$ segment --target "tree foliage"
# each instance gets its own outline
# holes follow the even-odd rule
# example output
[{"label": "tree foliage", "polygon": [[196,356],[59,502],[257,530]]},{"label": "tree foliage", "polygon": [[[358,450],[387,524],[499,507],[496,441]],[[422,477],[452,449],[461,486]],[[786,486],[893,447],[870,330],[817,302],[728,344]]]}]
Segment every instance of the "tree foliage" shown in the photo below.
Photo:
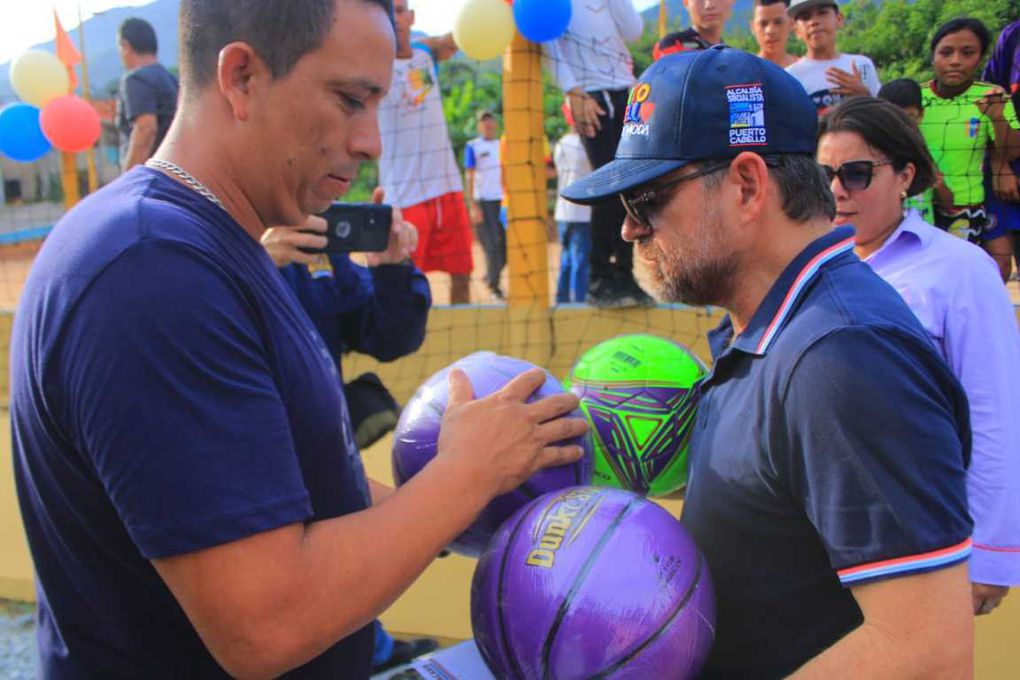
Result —
[{"label": "tree foliage", "polygon": [[992,34],[993,44],[1004,26],[1020,17],[1020,4],[1013,0],[902,0],[856,0],[851,4],[844,6],[845,26],[840,35],[840,49],[847,52],[865,54],[874,61],[883,81],[903,77],[923,81],[932,77],[929,41],[939,25],[956,17],[973,17],[983,21]]}]

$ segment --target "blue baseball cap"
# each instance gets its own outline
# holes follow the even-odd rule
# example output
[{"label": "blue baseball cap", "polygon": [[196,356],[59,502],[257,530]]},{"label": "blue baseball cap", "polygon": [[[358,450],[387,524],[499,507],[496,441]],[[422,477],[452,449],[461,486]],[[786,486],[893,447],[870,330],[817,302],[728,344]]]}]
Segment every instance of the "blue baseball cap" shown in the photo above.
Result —
[{"label": "blue baseball cap", "polygon": [[777,65],[737,49],[718,44],[706,50],[666,55],[647,69],[630,92],[622,134],[614,160],[564,189],[561,196],[575,203],[590,204],[618,195],[695,161],[734,157],[745,150],[763,154],[815,154],[818,111],[800,83]]}]

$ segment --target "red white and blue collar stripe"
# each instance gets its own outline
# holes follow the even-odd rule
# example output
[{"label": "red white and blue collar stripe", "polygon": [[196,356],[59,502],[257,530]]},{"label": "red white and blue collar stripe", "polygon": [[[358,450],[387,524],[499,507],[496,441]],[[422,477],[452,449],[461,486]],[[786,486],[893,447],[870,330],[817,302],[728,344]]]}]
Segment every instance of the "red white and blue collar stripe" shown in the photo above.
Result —
[{"label": "red white and blue collar stripe", "polygon": [[853,249],[855,240],[852,236],[823,250],[806,263],[794,280],[782,302],[764,332],[755,349],[755,353],[764,355],[793,309],[801,294],[809,285],[820,269],[828,262]]}]

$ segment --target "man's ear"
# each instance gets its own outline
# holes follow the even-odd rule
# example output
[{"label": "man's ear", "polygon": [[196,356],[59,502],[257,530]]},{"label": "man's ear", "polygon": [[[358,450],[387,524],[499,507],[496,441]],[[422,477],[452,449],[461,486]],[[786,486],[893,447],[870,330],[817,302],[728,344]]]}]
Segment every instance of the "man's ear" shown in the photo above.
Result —
[{"label": "man's ear", "polygon": [[223,47],[218,54],[217,75],[219,89],[228,101],[235,118],[242,121],[249,119],[252,95],[258,88],[272,79],[268,68],[251,46],[243,42],[234,42]]},{"label": "man's ear", "polygon": [[736,207],[743,215],[741,221],[748,221],[758,219],[765,209],[769,191],[769,175],[768,168],[761,156],[750,152],[743,152],[732,160],[729,170],[729,180],[737,185],[739,192],[739,201]]}]

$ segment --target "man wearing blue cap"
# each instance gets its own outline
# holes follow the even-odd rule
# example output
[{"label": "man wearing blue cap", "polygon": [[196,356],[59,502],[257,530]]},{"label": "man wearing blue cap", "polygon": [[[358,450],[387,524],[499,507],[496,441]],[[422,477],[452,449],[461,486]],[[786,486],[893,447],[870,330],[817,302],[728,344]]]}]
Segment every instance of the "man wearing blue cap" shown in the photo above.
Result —
[{"label": "man wearing blue cap", "polygon": [[959,386],[900,297],[853,254],[853,229],[832,229],[833,200],[824,175],[812,157],[816,127],[815,107],[798,82],[777,66],[737,50],[717,46],[699,53],[669,55],[650,67],[635,86],[616,160],[564,190],[565,197],[581,204],[620,197],[628,212],[622,235],[637,246],[665,299],[727,308],[729,315],[709,337],[715,366],[701,384],[698,420],[691,440],[689,481],[682,521],[707,558],[717,599],[716,642],[702,677],[961,677],[972,673],[973,625],[966,567],[972,524],[967,512],[964,480],[970,449],[967,402]]}]

